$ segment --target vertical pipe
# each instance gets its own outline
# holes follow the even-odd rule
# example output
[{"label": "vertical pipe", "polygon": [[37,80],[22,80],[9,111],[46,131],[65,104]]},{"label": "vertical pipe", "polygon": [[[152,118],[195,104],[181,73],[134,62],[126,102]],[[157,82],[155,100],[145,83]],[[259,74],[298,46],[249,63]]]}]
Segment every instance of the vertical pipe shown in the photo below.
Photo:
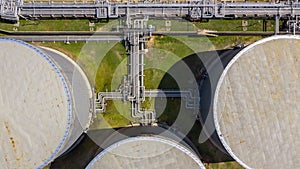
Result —
[{"label": "vertical pipe", "polygon": [[126,12],[126,27],[129,28],[130,22],[130,11],[129,7],[127,7]]},{"label": "vertical pipe", "polygon": [[296,22],[294,22],[293,25],[293,35],[297,34],[296,33]]},{"label": "vertical pipe", "polygon": [[[139,64],[140,62],[140,52],[139,48],[140,50],[139,44],[140,46],[139,37],[139,33],[138,31],[135,35],[135,40],[136,38],[135,45],[136,51],[134,52],[136,52],[134,56],[135,58],[135,65],[136,63],[135,69],[136,67],[135,72],[135,82],[136,98],[139,103],[140,95],[140,78],[139,80],[140,68]],[[140,27],[140,26],[141,25],[137,26]]]},{"label": "vertical pipe", "polygon": [[145,100],[144,87],[144,47],[145,43],[144,40],[141,44],[141,48],[140,61],[140,89],[142,93],[140,94],[142,95],[141,98],[143,102]]},{"label": "vertical pipe", "polygon": [[267,22],[264,18],[263,23],[263,31],[266,32],[267,30]]},{"label": "vertical pipe", "polygon": [[279,17],[277,14],[275,17],[275,34],[276,36],[279,32]]},{"label": "vertical pipe", "polygon": [[143,54],[144,50],[144,46],[145,44],[144,43],[146,42],[142,42],[141,45],[140,61],[140,84],[143,88],[144,84],[144,77],[143,79],[144,74],[143,69],[144,71],[144,52]]},{"label": "vertical pipe", "polygon": [[131,64],[132,62],[132,85],[133,95],[131,96],[135,97],[136,95],[136,87],[135,89],[136,85],[136,58],[135,56],[137,51],[136,50],[136,36],[135,32],[133,32],[132,41],[132,49],[130,57],[131,57],[132,60]]}]

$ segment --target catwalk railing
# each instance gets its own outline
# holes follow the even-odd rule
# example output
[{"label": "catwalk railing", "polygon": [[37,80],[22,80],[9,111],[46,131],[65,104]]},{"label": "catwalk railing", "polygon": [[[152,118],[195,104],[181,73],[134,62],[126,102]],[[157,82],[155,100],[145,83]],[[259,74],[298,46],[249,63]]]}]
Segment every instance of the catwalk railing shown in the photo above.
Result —
[{"label": "catwalk railing", "polygon": [[181,16],[185,16],[191,20],[209,19],[218,18],[234,18],[239,17],[248,18],[259,17],[268,18],[276,16],[281,18],[288,17],[294,17],[300,14],[300,3],[284,2],[275,3],[267,2],[260,2],[256,3],[252,2],[238,2],[230,3],[206,1],[205,0],[193,1],[181,3],[151,3],[147,2],[129,3],[123,3],[102,1],[88,2],[28,2],[24,3],[20,0],[2,0],[0,6],[0,14],[2,19],[17,21],[20,17],[29,19],[36,18],[55,18],[59,17],[70,18],[90,18],[94,19],[117,18],[120,16],[127,14],[129,8],[131,15],[166,16],[164,17]]}]

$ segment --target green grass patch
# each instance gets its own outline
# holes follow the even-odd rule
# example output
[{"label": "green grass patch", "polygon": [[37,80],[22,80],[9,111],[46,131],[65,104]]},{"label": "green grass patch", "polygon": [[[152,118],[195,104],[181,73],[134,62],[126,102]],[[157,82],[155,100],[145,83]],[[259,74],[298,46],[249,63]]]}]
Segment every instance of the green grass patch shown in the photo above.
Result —
[{"label": "green grass patch", "polygon": [[[216,19],[214,20],[210,20],[207,22],[195,22],[196,27],[200,29],[214,30],[217,31],[243,31],[242,20],[240,19],[232,20],[220,19]],[[261,20],[243,20],[247,22],[247,26],[244,26],[248,29],[245,31],[263,31],[263,21]],[[267,31],[274,31],[275,29],[275,21],[271,20],[267,20]]]},{"label": "green grass patch", "polygon": [[100,114],[100,113],[97,114],[97,118],[95,118],[93,123],[90,129],[97,129],[110,128],[114,128],[127,127],[130,123],[130,121],[135,121],[135,119],[131,117],[130,110],[130,104],[125,104],[121,102],[123,101],[114,100],[116,101],[107,101],[107,108],[106,112]]},{"label": "green grass patch", "polygon": [[[127,74],[127,57],[126,53],[125,48],[122,43],[117,43],[113,46],[109,46],[113,44],[102,44],[90,44],[85,47],[81,52],[80,58],[81,62],[85,60],[85,68],[94,67],[91,69],[95,71],[94,77],[95,91],[98,92],[112,91],[118,89],[118,85],[122,82],[122,78]],[[124,104],[122,101],[116,100],[113,101],[107,101],[106,112],[97,115],[96,119],[94,119],[94,123],[92,124],[91,129],[110,128],[114,128],[125,127],[129,125],[131,121],[136,121],[136,119],[132,118],[130,112],[130,103]],[[93,65],[89,65],[88,63],[93,63]],[[102,50],[97,49],[101,48]],[[95,50],[91,50],[95,48]]]},{"label": "green grass patch", "polygon": [[144,109],[149,109],[153,110],[154,108],[154,99],[152,98],[145,98],[145,101],[141,103],[141,108]]},{"label": "green grass patch", "polygon": [[163,20],[150,20],[146,23],[149,25],[151,25],[155,26],[155,30],[158,31],[192,31],[196,30],[196,28],[193,23],[184,19],[175,19],[177,20],[171,19],[167,19]]},{"label": "green grass patch", "polygon": [[158,86],[165,73],[166,72],[177,62],[183,58],[193,53],[193,50],[177,39],[171,37],[163,36],[161,37],[156,37],[154,41],[153,47],[150,48],[148,53],[145,56],[145,69],[144,73],[145,75],[144,79],[145,83],[145,87],[148,89],[157,89]]},{"label": "green grass patch", "polygon": [[155,38],[154,47],[155,48],[170,52],[174,54],[180,58],[183,58],[193,53],[193,50],[191,49],[179,40],[169,36],[161,36],[163,37],[159,37]]},{"label": "green grass patch", "polygon": [[216,163],[206,164],[206,168],[209,169],[245,169],[242,166],[237,163],[238,162],[232,161],[234,162],[228,162]]},{"label": "green grass patch", "polygon": [[0,22],[0,29],[9,31],[13,31],[13,29],[14,25],[10,23],[8,23]]},{"label": "green grass patch", "polygon": [[212,44],[215,50],[222,49],[231,48],[237,45],[245,45],[245,46],[250,44],[254,42],[263,38],[262,36],[223,36],[219,37],[210,37],[208,38]]},{"label": "green grass patch", "polygon": [[[120,84],[124,75],[126,75],[127,71],[126,68],[126,64],[124,64],[127,60],[127,56],[125,52],[126,52],[124,47],[121,43],[117,43],[111,50],[109,50],[99,65],[96,76],[95,81],[96,92],[105,91],[111,91],[117,89],[118,86],[115,84]],[[114,85],[112,85],[112,82],[115,82]],[[120,65],[121,63],[121,67],[119,67]]]},{"label": "green grass patch", "polygon": [[[243,31],[242,22],[243,20],[240,19],[234,20],[218,19],[210,20],[207,22],[190,22],[183,19],[179,19],[175,20],[169,19],[171,20],[149,20],[146,24],[155,26],[156,31],[196,31],[199,29],[204,29],[220,31]],[[85,19],[51,19],[49,20],[20,20],[19,24],[18,31],[89,31],[90,29],[89,24],[89,20]],[[119,24],[119,20],[112,20],[109,22],[95,22],[94,30],[100,30],[109,31],[113,29],[116,29]],[[263,31],[263,20],[245,20],[247,23],[247,31]],[[14,24],[0,22],[0,29],[9,31],[13,31]],[[267,24],[267,31],[275,31],[275,21],[271,20],[266,20]]]},{"label": "green grass patch", "polygon": [[53,43],[47,42],[44,43],[40,42],[33,42],[32,44],[39,46],[43,46],[55,49],[59,51],[64,53],[70,57],[74,60],[76,61],[79,56],[82,49],[85,44],[86,43],[82,42],[66,44],[63,42],[57,42]]},{"label": "green grass patch", "polygon": [[[243,25],[242,22],[244,21],[247,23],[244,26],[247,29],[245,31],[263,31],[263,20],[253,19],[241,20],[243,19],[213,19],[206,22],[191,22],[184,19],[167,19],[163,20],[148,20],[147,24],[155,26],[156,31],[163,31],[161,32],[168,31],[196,31],[199,29],[203,29],[219,31],[244,31],[243,29]],[[274,31],[275,29],[275,21],[271,20],[266,20],[267,26],[267,30],[265,31]]]},{"label": "green grass patch", "polygon": [[[89,20],[75,20],[77,19],[71,20],[63,20],[59,19],[61,20],[20,20],[19,23],[18,31],[89,31],[90,29],[89,24]],[[4,23],[0,23],[0,29],[6,30],[9,31],[13,31],[14,24]],[[95,25],[94,30],[98,30],[99,28],[103,26],[108,23],[98,22]]]}]

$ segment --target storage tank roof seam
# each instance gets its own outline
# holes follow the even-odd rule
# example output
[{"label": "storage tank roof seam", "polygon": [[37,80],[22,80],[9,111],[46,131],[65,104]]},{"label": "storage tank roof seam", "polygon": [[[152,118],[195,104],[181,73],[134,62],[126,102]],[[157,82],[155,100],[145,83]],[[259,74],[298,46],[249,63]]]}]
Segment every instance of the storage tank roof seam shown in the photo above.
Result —
[{"label": "storage tank roof seam", "polygon": [[70,93],[69,88],[66,81],[65,81],[64,77],[58,68],[51,59],[40,50],[37,48],[29,44],[22,41],[8,38],[2,38],[1,37],[0,42],[13,42],[27,47],[33,50],[46,60],[48,64],[52,67],[62,83],[63,84],[65,93],[67,98],[68,110],[66,131],[65,131],[63,136],[61,139],[59,144],[49,158],[44,161],[39,167],[36,168],[41,169],[49,164],[49,162],[55,158],[55,156],[59,151],[64,143],[70,131],[71,126],[72,112],[72,104],[71,97]]}]

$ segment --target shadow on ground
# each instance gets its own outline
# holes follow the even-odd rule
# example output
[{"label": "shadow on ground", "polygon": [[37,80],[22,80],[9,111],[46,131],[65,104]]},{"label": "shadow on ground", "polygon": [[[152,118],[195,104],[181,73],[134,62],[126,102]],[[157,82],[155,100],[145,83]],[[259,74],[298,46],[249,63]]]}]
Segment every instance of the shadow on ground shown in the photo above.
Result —
[{"label": "shadow on ground", "polygon": [[[214,92],[217,80],[220,76],[223,69],[213,69],[216,67],[222,67],[228,64],[228,63],[233,56],[238,53],[241,49],[231,49],[227,50],[223,50],[207,52],[203,52],[191,55],[183,59],[183,61],[191,71],[196,80],[199,93],[201,100],[198,109],[200,113],[199,120],[194,121],[194,122],[183,140],[188,146],[192,147],[205,163],[231,161],[233,160],[226,152],[221,144],[215,131],[213,133],[207,141],[203,143],[198,143],[199,136],[203,126],[203,122],[207,120],[212,120],[211,111]],[[181,99],[169,98],[167,100],[166,106],[162,114],[159,115],[158,122],[160,127],[145,126],[114,129],[106,129],[92,130],[82,134],[75,144],[66,152],[56,159],[51,165],[51,169],[84,169],[94,157],[104,149],[110,145],[127,137],[131,137],[141,135],[161,135],[165,130],[172,131],[176,134],[176,130],[180,131],[181,126],[177,126],[178,128],[169,130],[171,129],[167,126],[172,126],[178,117],[178,113],[181,107]],[[159,89],[179,89],[178,79],[176,81],[171,75],[181,70],[181,64],[175,64],[166,74],[159,85]],[[159,107],[160,101],[158,97],[155,101],[155,108]],[[179,82],[183,84],[188,83],[185,78],[183,82]],[[216,60],[222,61],[217,63]]]},{"label": "shadow on ground", "polygon": [[[233,161],[233,159],[229,156],[224,147],[223,147],[215,130],[214,123],[213,125],[212,106],[214,93],[218,80],[222,73],[224,68],[229,62],[242,48],[237,48],[235,49],[230,49],[197,53],[184,58],[183,61],[188,67],[191,71],[197,83],[200,98],[199,111],[200,112],[197,118],[200,120],[195,121],[188,133],[187,136],[197,148],[198,151],[203,162],[210,163]],[[181,100],[174,98],[167,98],[167,105],[163,113],[159,117],[159,122],[167,124],[169,126],[174,126],[174,122],[178,120],[179,116],[179,112],[181,104]],[[172,67],[171,67],[162,80],[159,86],[160,89],[178,89],[178,83],[178,78],[172,78],[170,74],[175,74],[172,72],[178,72],[182,70],[182,63],[177,63]],[[200,133],[204,127],[203,123],[207,122],[212,125],[205,126],[207,131],[211,131],[212,135],[209,135],[209,139],[203,143],[199,143],[199,139]],[[161,101],[158,99],[156,99],[155,105],[159,105]],[[184,126],[178,126],[178,124],[175,126],[180,130]],[[187,79],[182,79],[187,83]],[[159,106],[155,106],[155,107],[159,109]]]}]

